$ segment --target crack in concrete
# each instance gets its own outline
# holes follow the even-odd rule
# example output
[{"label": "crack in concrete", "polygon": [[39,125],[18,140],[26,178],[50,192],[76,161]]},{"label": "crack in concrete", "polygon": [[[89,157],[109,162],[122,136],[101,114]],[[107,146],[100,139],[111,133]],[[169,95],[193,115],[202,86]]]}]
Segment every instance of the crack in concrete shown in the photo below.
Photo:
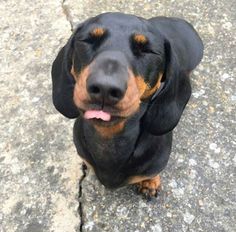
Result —
[{"label": "crack in concrete", "polygon": [[81,169],[82,169],[82,173],[83,173],[79,181],[79,191],[78,198],[79,204],[78,211],[80,218],[80,224],[79,231],[82,232],[83,232],[84,218],[83,207],[81,198],[82,196],[82,183],[85,178],[87,174],[86,172],[87,168],[87,167],[83,162]]},{"label": "crack in concrete", "polygon": [[[83,207],[81,198],[82,196],[82,183],[84,179],[85,178],[87,173],[86,172],[87,168],[85,164],[82,164],[82,168],[81,166],[82,171],[82,175],[79,181],[79,188],[78,199],[79,205],[77,210],[80,218],[79,232],[81,232],[83,231],[84,219]],[[71,32],[73,32],[73,22],[71,13],[69,8],[66,4],[66,0],[63,0],[61,3],[62,10],[66,17],[66,19],[70,24]]]},{"label": "crack in concrete", "polygon": [[65,4],[66,2],[66,0],[63,0],[61,4],[63,12],[65,15],[67,20],[70,24],[71,30],[73,33],[73,22],[71,13],[69,7]]}]

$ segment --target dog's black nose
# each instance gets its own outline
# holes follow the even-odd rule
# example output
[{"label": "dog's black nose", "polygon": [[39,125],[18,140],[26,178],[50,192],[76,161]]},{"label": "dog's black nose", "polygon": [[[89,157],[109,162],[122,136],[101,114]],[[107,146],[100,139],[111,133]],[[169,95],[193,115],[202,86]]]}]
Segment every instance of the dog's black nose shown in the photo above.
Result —
[{"label": "dog's black nose", "polygon": [[87,90],[92,100],[94,100],[98,102],[102,102],[110,104],[115,104],[120,100],[123,98],[124,94],[126,89],[124,85],[123,86],[117,85],[118,84],[110,80],[108,81],[106,81],[107,77],[104,77],[105,80],[102,80],[102,78],[98,76],[99,77],[95,77],[91,82],[91,78],[87,86],[88,90]]},{"label": "dog's black nose", "polygon": [[91,66],[91,72],[87,80],[87,90],[90,96],[92,101],[105,104],[113,105],[117,103],[122,99],[125,94],[127,87],[128,74],[128,70],[127,61],[122,53],[115,51],[109,52],[104,52],[96,58]]}]

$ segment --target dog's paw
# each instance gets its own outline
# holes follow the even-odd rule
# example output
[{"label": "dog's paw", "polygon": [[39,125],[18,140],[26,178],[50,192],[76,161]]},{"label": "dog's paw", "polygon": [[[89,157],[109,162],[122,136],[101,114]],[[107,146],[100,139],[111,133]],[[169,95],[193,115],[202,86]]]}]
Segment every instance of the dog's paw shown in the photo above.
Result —
[{"label": "dog's paw", "polygon": [[142,194],[146,197],[149,198],[153,197],[157,197],[157,196],[161,189],[161,180],[159,175],[158,175],[154,177],[154,178],[142,181],[137,184],[138,186],[138,192]]}]

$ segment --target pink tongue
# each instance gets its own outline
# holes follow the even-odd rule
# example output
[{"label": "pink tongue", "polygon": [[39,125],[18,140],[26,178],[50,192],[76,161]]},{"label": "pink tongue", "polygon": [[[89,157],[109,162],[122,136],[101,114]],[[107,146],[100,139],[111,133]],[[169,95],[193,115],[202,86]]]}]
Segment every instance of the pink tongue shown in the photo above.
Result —
[{"label": "pink tongue", "polygon": [[111,117],[112,116],[108,113],[103,111],[89,110],[87,111],[86,111],[84,115],[85,119],[94,119],[92,118],[102,119],[104,121],[110,121]]}]

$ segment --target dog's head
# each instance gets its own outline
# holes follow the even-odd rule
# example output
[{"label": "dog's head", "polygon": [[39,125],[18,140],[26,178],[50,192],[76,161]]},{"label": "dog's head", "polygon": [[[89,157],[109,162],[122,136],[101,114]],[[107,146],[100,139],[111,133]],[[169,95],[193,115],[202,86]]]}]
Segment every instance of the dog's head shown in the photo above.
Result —
[{"label": "dog's head", "polygon": [[[155,27],[152,22],[135,16],[118,13],[107,13],[89,19],[78,26],[66,45],[62,48],[54,62],[52,70],[53,86],[53,102],[58,111],[67,117],[71,118],[75,118],[82,114],[85,119],[91,121],[97,127],[114,127],[114,125],[124,125],[126,120],[139,111],[140,103],[145,102],[150,102],[149,107],[143,119],[143,121],[150,132],[156,134],[163,134],[173,129],[178,122],[185,105],[189,98],[191,91],[189,80],[179,67],[178,58],[175,53],[168,38]],[[163,82],[163,87],[157,96],[156,94]]]}]

